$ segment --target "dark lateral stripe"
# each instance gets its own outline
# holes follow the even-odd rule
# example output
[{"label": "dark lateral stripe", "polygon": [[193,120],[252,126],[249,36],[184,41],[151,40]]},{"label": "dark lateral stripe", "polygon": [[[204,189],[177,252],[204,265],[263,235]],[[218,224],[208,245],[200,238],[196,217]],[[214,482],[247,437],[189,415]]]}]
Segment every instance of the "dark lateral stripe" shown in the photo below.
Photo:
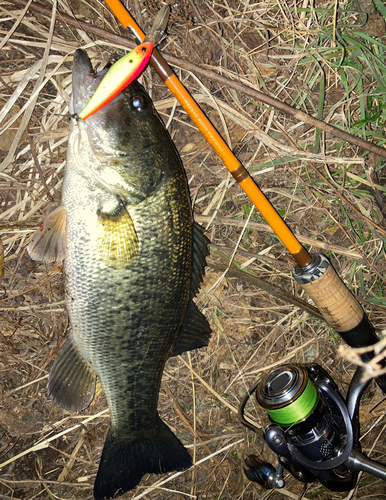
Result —
[{"label": "dark lateral stripe", "polygon": [[239,167],[232,171],[231,173],[237,182],[240,183],[246,179],[249,175],[248,171],[246,170],[244,166],[240,164]]}]

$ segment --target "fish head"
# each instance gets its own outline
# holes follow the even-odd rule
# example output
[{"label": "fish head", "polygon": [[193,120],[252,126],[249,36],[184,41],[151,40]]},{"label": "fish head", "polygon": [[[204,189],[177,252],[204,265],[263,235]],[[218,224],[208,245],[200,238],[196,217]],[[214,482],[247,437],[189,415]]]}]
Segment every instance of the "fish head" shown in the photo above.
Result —
[{"label": "fish head", "polygon": [[73,89],[69,112],[75,116],[72,120],[72,129],[78,133],[77,157],[80,165],[84,165],[85,172],[91,174],[104,185],[123,193],[129,203],[137,203],[153,194],[162,181],[165,174],[165,157],[168,153],[165,143],[165,131],[164,126],[154,108],[150,98],[140,83],[135,80],[104,107],[84,121],[76,118],[77,114],[84,108],[102,80],[108,69],[94,73],[86,52],[79,49],[74,53]]}]

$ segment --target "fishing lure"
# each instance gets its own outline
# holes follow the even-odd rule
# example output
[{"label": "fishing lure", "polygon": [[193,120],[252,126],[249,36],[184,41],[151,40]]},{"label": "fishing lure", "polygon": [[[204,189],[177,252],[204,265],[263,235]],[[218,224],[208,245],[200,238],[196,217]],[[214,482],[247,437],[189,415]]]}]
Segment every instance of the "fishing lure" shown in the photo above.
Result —
[{"label": "fishing lure", "polygon": [[137,46],[136,48],[113,64],[106,74],[95,92],[88,103],[78,115],[80,119],[85,120],[97,112],[107,104],[135,79],[140,75],[145,68],[151,56],[153,49],[153,43],[149,42],[145,42]]}]

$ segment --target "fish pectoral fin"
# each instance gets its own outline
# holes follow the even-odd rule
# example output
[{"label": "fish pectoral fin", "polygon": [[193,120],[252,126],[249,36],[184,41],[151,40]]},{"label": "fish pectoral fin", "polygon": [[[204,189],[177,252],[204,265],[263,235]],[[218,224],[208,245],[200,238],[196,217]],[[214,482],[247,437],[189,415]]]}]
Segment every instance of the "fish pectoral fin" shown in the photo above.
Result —
[{"label": "fish pectoral fin", "polygon": [[171,356],[179,355],[184,352],[207,346],[209,342],[211,334],[211,329],[204,315],[200,312],[195,303],[191,300],[189,303],[185,322],[182,328],[176,343],[173,349]]},{"label": "fish pectoral fin", "polygon": [[100,212],[98,219],[98,237],[97,244],[101,254],[108,265],[117,265],[122,266],[129,265],[132,261],[139,253],[139,243],[137,233],[132,219],[128,211],[124,206],[119,206],[114,213],[106,213]]},{"label": "fish pectoral fin", "polygon": [[204,235],[204,230],[198,223],[194,222],[193,225],[193,261],[192,280],[191,284],[190,297],[193,298],[196,294],[199,289],[202,282],[205,271],[206,263],[206,257],[210,254],[208,246],[210,242],[208,238]]},{"label": "fish pectoral fin", "polygon": [[40,225],[40,228],[27,246],[27,250],[30,256],[33,260],[47,262],[45,263],[60,262],[64,260],[66,256],[66,236],[67,214],[66,209],[62,206],[60,206],[44,218]]},{"label": "fish pectoral fin", "polygon": [[154,473],[158,474],[170,472],[175,470],[182,471],[192,466],[192,460],[190,455],[179,440],[157,414],[155,420],[147,431],[145,429],[138,435],[129,436],[117,428],[114,434],[112,427],[108,432],[102,454],[94,487],[94,500],[106,500],[114,498],[136,487],[145,473]]},{"label": "fish pectoral fin", "polygon": [[88,364],[78,352],[70,336],[63,346],[54,362],[50,372],[47,386],[48,394],[58,405],[68,410],[77,411],[81,411],[89,406],[94,396],[96,383],[96,375],[91,369]]}]

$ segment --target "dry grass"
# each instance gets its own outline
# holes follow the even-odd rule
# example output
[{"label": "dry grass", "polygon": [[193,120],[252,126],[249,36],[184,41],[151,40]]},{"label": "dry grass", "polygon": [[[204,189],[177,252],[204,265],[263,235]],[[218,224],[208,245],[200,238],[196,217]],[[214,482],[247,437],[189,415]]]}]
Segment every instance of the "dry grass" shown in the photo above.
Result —
[{"label": "dry grass", "polygon": [[[374,11],[367,21],[354,4],[321,2],[277,2],[181,0],[172,10],[168,37],[160,50],[214,73],[213,77],[198,77],[192,72],[174,65],[177,73],[283,217],[311,252],[326,251],[343,279],[364,306],[378,333],[385,327],[385,161],[347,142],[316,132],[314,128],[252,99],[241,91],[217,82],[215,73],[224,76],[246,88],[255,89],[382,145],[384,141],[383,76],[382,55],[383,18]],[[69,25],[61,14],[72,16],[113,33],[127,36],[102,2],[77,0],[41,1],[52,13],[50,19],[5,0],[0,5],[0,238],[4,246],[5,268],[0,297],[0,468],[0,499],[69,499],[92,498],[92,487],[109,420],[101,389],[90,408],[81,415],[63,411],[45,397],[48,368],[63,341],[68,326],[64,303],[61,268],[33,263],[25,252],[25,244],[37,228],[43,214],[59,204],[67,140],[67,114],[71,85],[72,54],[77,47],[85,47],[95,64],[103,64],[113,55],[123,55],[123,46]],[[173,499],[298,499],[303,487],[289,476],[285,490],[264,492],[243,477],[242,457],[252,452],[269,460],[274,460],[259,434],[254,435],[237,421],[237,408],[246,391],[265,369],[289,360],[305,363],[317,361],[334,376],[345,393],[355,367],[338,355],[339,338],[312,312],[273,287],[266,291],[246,271],[297,297],[302,295],[291,278],[293,262],[218,159],[155,74],[148,70],[143,79],[165,121],[172,115],[170,130],[184,161],[197,220],[205,226],[213,244],[205,281],[197,301],[214,327],[210,347],[167,362],[159,405],[162,417],[190,449],[197,465],[191,470],[168,477],[146,477],[136,492],[122,498]],[[385,423],[381,393],[373,383],[364,397],[362,412],[362,447],[372,458],[385,461]],[[310,484],[303,499],[385,498],[386,487],[380,480],[364,475],[354,493],[330,493],[318,484]],[[155,0],[132,0],[131,10],[146,30],[160,6]],[[260,429],[266,423],[263,413],[251,407],[249,415]],[[223,273],[231,258],[245,271]]]}]

